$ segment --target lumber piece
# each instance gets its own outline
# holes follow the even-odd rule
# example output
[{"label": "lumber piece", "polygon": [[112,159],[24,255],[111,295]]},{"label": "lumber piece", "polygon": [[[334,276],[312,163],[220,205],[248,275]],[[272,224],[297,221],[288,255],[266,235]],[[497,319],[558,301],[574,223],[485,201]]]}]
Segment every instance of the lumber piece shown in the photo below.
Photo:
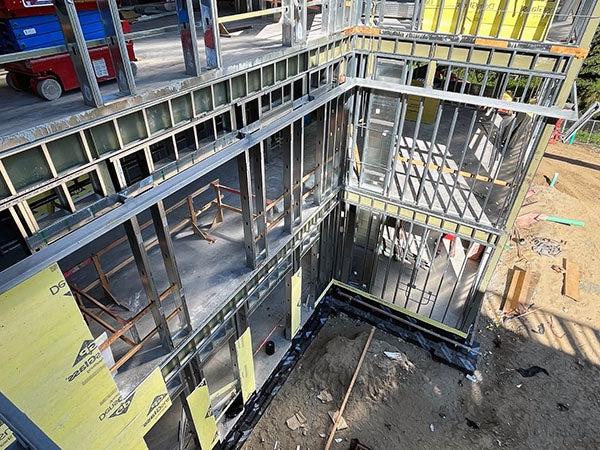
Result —
[{"label": "lumber piece", "polygon": [[530,279],[530,273],[526,270],[519,268],[515,266],[512,270],[512,276],[510,284],[504,303],[503,311],[509,313],[517,311],[520,304],[523,304],[527,298],[527,294],[529,289]]},{"label": "lumber piece", "polygon": [[325,446],[325,450],[329,450],[334,438],[335,433],[341,422],[345,408],[359,373],[361,367],[363,363],[368,349],[372,340],[375,331],[375,327],[372,327],[356,367],[352,378],[349,385],[337,414],[336,419],[332,425],[327,442]]},{"label": "lumber piece", "polygon": [[579,302],[579,295],[580,269],[578,264],[568,260],[567,258],[563,258],[564,278],[563,291],[563,295],[572,299]]}]

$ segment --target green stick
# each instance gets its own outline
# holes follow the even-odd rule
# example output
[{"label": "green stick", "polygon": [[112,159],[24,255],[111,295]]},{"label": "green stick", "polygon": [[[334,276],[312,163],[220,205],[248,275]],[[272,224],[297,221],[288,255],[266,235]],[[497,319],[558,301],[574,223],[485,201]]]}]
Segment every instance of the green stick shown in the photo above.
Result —
[{"label": "green stick", "polygon": [[544,219],[546,221],[558,223],[573,226],[579,226],[583,227],[585,224],[585,222],[581,220],[565,218],[553,216],[545,216]]}]

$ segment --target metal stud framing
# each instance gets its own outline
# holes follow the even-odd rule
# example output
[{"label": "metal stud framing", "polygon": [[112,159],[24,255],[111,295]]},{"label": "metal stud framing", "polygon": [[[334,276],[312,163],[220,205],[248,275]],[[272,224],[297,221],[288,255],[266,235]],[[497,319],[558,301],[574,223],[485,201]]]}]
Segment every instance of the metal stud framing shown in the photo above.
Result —
[{"label": "metal stud framing", "polygon": [[165,350],[169,351],[175,348],[173,342],[160,297],[154,279],[148,255],[146,250],[139,223],[136,217],[134,217],[124,223],[124,227],[145,293],[150,306],[151,313],[155,323],[158,328],[158,333],[161,343]]},{"label": "metal stud framing", "polygon": [[78,79],[85,105],[96,107],[103,105],[103,99],[98,84],[93,66],[87,48],[85,39],[74,3],[67,0],[56,0],[54,4],[61,28],[65,39],[65,43],[75,70],[76,75]]},{"label": "metal stud framing", "polygon": [[[42,192],[56,188],[58,201],[72,214],[78,214],[66,184],[83,173],[95,173],[108,199],[106,164],[111,164],[119,193],[110,195],[116,210],[106,214],[108,229],[123,224],[162,345],[170,353],[160,366],[167,383],[180,380],[173,392],[190,392],[203,378],[199,355],[215,335],[234,323],[233,334],[226,334],[230,344],[248,327],[248,313],[266,297],[271,281],[297,269],[303,255],[310,253],[314,297],[334,278],[357,285],[399,308],[410,309],[417,318],[456,334],[457,338],[472,339],[482,294],[525,192],[525,185],[539,161],[552,126],[550,118],[561,114],[568,87],[580,65],[572,56],[553,53],[546,47],[509,45],[501,51],[461,36],[437,42],[430,36],[383,30],[377,37],[357,34],[346,38],[333,37],[353,16],[352,24],[378,25],[386,20],[385,2],[358,2],[326,1],[325,28],[332,37],[327,43],[294,54],[298,74],[290,75],[289,56],[260,66],[260,86],[250,89],[249,69],[110,117],[6,152],[0,161],[0,172],[11,198],[3,201],[22,233],[35,233],[40,227],[27,200]],[[191,326],[162,200],[188,185],[185,176],[195,179],[233,158],[237,160],[246,263],[253,270],[217,313],[195,330]],[[377,78],[381,60],[371,50],[401,62],[403,86],[394,88],[398,101],[387,120],[394,139],[385,142],[381,189],[375,193],[368,184],[368,151],[376,142],[372,116],[377,104],[373,88],[383,91],[390,87]],[[268,215],[263,141],[279,133],[283,133],[285,243],[267,252]],[[150,209],[171,289],[186,336],[175,349],[136,214]],[[469,138],[480,124],[476,106],[485,106],[491,115],[504,106],[518,116],[491,139],[492,150],[483,149],[475,166],[466,170],[468,144],[453,141],[464,107]],[[102,104],[74,9],[59,1],[56,6],[64,29],[72,26],[75,34],[65,35],[83,86],[90,89],[89,104]],[[177,173],[171,181],[153,160],[150,146],[166,140],[173,143],[175,158],[185,149],[177,146],[178,136],[187,131],[193,140],[186,173]],[[83,142],[84,164],[66,175],[57,170],[49,143],[74,133]],[[312,113],[321,135],[309,147],[315,158],[313,195],[319,208],[303,211],[305,172],[306,117]],[[49,175],[33,187],[14,184],[12,168],[19,166],[10,157],[31,149]],[[221,67],[215,0],[202,0],[202,24],[216,43],[207,66]],[[129,183],[122,162],[127,155],[140,155],[150,173],[140,184]],[[531,105],[524,99],[509,104],[498,100],[514,77],[525,81],[522,97],[537,95],[537,105]],[[273,113],[274,97],[293,91],[294,81],[301,81],[312,97],[294,99]],[[463,71],[463,84],[451,88],[449,76],[435,89],[435,75],[442,68]],[[423,63],[434,57],[438,71],[428,68],[430,87],[410,86]],[[237,115],[236,105],[256,100],[263,123],[249,123],[245,108]],[[528,127],[534,137],[516,150],[511,137],[519,127]],[[355,60],[357,78],[344,83],[339,64]],[[483,83],[477,92],[467,89],[468,74],[481,70]],[[283,35],[293,45],[300,36],[293,33],[303,19],[294,17]],[[441,195],[451,198],[461,196],[464,204],[457,211],[438,201]],[[430,122],[426,124],[429,98],[441,99]],[[492,220],[484,221],[493,203],[503,212]],[[519,169],[507,176],[503,166],[510,157]],[[199,151],[205,124],[211,144]],[[67,256],[79,243],[58,249],[56,255]],[[491,95],[485,96],[488,79],[497,78]],[[194,75],[199,73],[197,48],[192,55]],[[476,214],[466,213],[475,198],[480,207]],[[188,116],[175,105],[190,104]],[[127,212],[126,219],[117,219],[117,211]],[[505,70],[495,70],[502,65],[499,58],[506,58]],[[74,230],[72,237],[80,236],[84,226]],[[221,129],[228,118],[232,129]],[[134,86],[126,75],[127,90]],[[478,254],[477,265],[468,258]],[[455,260],[454,249],[463,255]],[[193,17],[185,26],[193,28]]]}]

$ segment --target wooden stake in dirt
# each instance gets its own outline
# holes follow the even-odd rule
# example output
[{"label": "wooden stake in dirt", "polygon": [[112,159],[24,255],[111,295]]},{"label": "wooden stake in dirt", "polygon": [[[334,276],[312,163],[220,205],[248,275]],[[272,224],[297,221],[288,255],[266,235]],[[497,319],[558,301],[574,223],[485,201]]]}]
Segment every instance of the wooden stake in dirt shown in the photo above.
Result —
[{"label": "wooden stake in dirt", "polygon": [[366,354],[371,342],[375,331],[375,327],[372,327],[356,367],[354,373],[344,397],[336,418],[336,419],[331,428],[327,442],[325,446],[325,450],[329,450],[334,438],[337,429],[342,419],[343,414],[347,403],[361,367],[366,356]]}]

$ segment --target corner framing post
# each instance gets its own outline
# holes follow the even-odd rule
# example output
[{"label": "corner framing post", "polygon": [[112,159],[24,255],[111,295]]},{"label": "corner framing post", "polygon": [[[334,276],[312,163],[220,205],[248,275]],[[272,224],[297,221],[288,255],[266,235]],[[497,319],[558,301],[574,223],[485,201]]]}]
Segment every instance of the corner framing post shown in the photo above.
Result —
[{"label": "corner framing post", "polygon": [[134,76],[122,27],[117,4],[115,0],[97,0],[98,10],[99,10],[107,39],[108,46],[115,69],[119,91],[122,95],[135,95],[137,91],[135,83]]},{"label": "corner framing post", "polygon": [[284,222],[286,231],[292,234],[294,226],[298,225],[301,221],[302,185],[303,161],[303,135],[304,133],[303,120],[297,120],[283,130],[284,135],[283,142],[284,172],[283,176],[284,194],[284,207],[285,213]]},{"label": "corner framing post", "polygon": [[194,10],[192,0],[176,0],[176,7],[180,36],[184,59],[186,74],[193,76],[199,76],[201,72],[201,66],[198,45]]},{"label": "corner framing post", "polygon": [[340,268],[340,277],[342,282],[347,282],[350,276],[352,249],[354,242],[354,237],[356,225],[357,210],[356,206],[345,203],[344,206],[344,222],[343,243],[343,247]]},{"label": "corner framing post", "polygon": [[292,124],[292,191],[292,207],[291,209],[292,215],[291,219],[292,225],[299,225],[302,221],[303,186],[303,177],[304,169],[303,165],[304,153],[304,119],[299,119]]},{"label": "corner framing post", "polygon": [[248,327],[248,311],[247,304],[244,302],[243,304],[233,317],[234,331],[228,342],[233,374],[239,389],[239,384],[240,378],[239,373],[239,369],[237,361],[237,353],[235,343],[239,337],[243,334]]},{"label": "corner framing post", "polygon": [[307,39],[307,0],[283,0],[283,8],[282,17],[283,21],[282,26],[282,45],[290,47],[306,45]]},{"label": "corner framing post", "polygon": [[206,56],[207,68],[209,69],[222,68],[222,59],[220,45],[220,37],[218,21],[218,11],[216,3],[216,0],[201,0],[200,4],[203,30],[204,32],[204,41]]},{"label": "corner framing post", "polygon": [[397,150],[402,137],[398,135],[400,124],[401,113],[403,102],[401,97],[398,97],[399,103],[396,104],[394,121],[392,131],[393,138],[391,140],[390,147],[388,151],[387,166],[386,164],[387,170],[384,181],[383,190],[383,195],[388,196],[394,180],[395,178],[395,173]]},{"label": "corner framing post", "polygon": [[[294,302],[292,285],[294,276],[302,266],[301,259],[301,248],[299,245],[293,252],[291,256],[291,266],[284,276],[282,281],[285,283],[284,290],[286,309],[287,310],[285,324],[285,338],[291,341],[293,337],[292,333],[293,329],[292,316],[292,302]],[[302,294],[300,291],[300,303],[301,301]]]},{"label": "corner framing post", "polygon": [[316,168],[314,176],[315,178],[315,191],[314,196],[316,204],[321,204],[323,194],[324,158],[324,144],[327,138],[325,127],[325,115],[326,109],[324,105],[315,111],[316,119],[316,126],[317,130],[321,130],[318,135],[315,148],[315,160]]},{"label": "corner framing post", "polygon": [[314,309],[317,298],[319,294],[319,282],[320,260],[319,256],[320,238],[312,246],[310,250],[310,283],[311,287],[310,292],[311,298],[309,302],[309,307]]},{"label": "corner framing post", "polygon": [[289,233],[293,233],[293,192],[293,152],[293,123],[281,130],[282,137],[281,142],[281,150],[283,158],[283,186],[284,208],[284,229]]},{"label": "corner framing post", "polygon": [[85,104],[92,107],[99,107],[103,105],[103,100],[95,74],[84,36],[74,3],[68,0],[55,0],[54,4],[56,13],[64,36],[66,46],[75,70],[76,75],[80,85],[83,98]]},{"label": "corner framing post", "polygon": [[150,262],[148,257],[137,217],[135,216],[123,223],[126,233],[138,271],[145,293],[150,304],[150,308],[153,318],[158,329],[158,333],[163,347],[168,350],[172,350],[174,347],[157,288],[154,279],[152,275]]},{"label": "corner framing post", "polygon": [[334,20],[333,14],[335,13],[331,10],[334,8],[334,0],[322,0],[321,8],[322,10],[322,28],[328,36],[332,34],[333,30],[331,25]]},{"label": "corner framing post", "polygon": [[255,194],[254,198],[255,204],[255,210],[256,230],[257,234],[255,239],[256,243],[257,253],[256,258],[259,260],[268,255],[268,251],[266,235],[267,235],[266,192],[265,169],[264,148],[263,141],[248,150],[251,162],[252,170],[254,176],[255,190]]},{"label": "corner framing post", "polygon": [[152,218],[163,260],[170,285],[173,286],[173,296],[177,305],[180,309],[179,316],[181,323],[187,334],[192,331],[191,320],[187,306],[180,276],[175,256],[173,244],[165,211],[163,202],[160,201],[150,208]]},{"label": "corner framing post", "polygon": [[292,305],[292,277],[295,273],[294,264],[291,269],[286,272],[283,278],[284,286],[284,300],[286,307],[286,314],[284,334],[286,340],[292,340],[291,329],[292,331],[291,313],[290,313]]},{"label": "corner framing post", "polygon": [[241,205],[244,234],[245,251],[246,255],[246,265],[253,270],[256,267],[257,249],[254,230],[254,204],[252,198],[253,192],[251,182],[249,152],[250,151],[246,150],[237,157],[237,162],[239,179],[240,201]]}]

